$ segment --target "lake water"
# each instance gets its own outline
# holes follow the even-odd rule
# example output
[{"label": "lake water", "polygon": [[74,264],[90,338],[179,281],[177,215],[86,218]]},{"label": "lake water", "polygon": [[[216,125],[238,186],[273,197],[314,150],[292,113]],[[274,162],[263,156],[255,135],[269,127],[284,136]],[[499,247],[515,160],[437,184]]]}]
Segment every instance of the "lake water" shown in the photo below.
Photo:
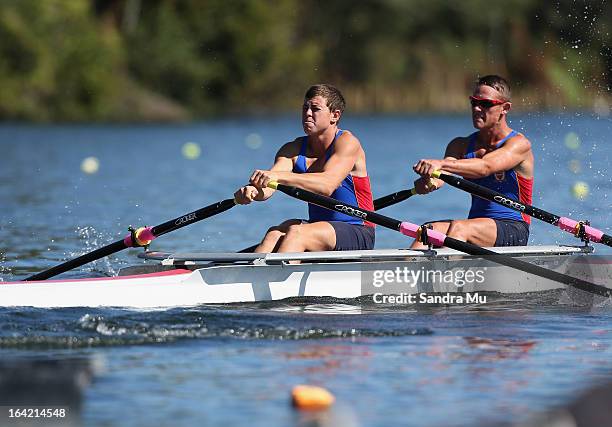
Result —
[{"label": "lake water", "polygon": [[[202,307],[149,312],[102,309],[0,309],[0,404],[69,404],[77,419],[91,426],[210,425],[253,425],[436,426],[513,425],[571,401],[581,392],[612,377],[612,310],[607,300],[587,307],[574,303],[563,291],[551,294],[498,299],[481,306],[362,308],[358,301],[314,300]],[[154,225],[231,196],[255,168],[268,168],[279,145],[300,134],[299,116],[238,119],[179,125],[93,125],[63,126],[1,125],[0,132],[0,279],[17,280],[123,237],[128,226]],[[531,138],[537,166],[533,204],[554,213],[588,220],[609,234],[612,226],[612,181],[608,172],[612,154],[612,120],[583,114],[536,114],[514,117],[511,125]],[[439,158],[450,138],[472,132],[469,116],[352,117],[343,120],[343,127],[352,130],[364,144],[375,198],[413,185],[412,164],[420,158]],[[234,251],[255,243],[269,226],[289,217],[305,217],[306,206],[280,193],[267,202],[235,207],[226,213],[159,238],[151,249],[169,251]],[[465,217],[470,197],[448,186],[435,194],[411,199],[383,211],[386,215],[417,223],[438,218]],[[288,403],[291,387],[303,383],[325,386],[336,395],[337,404],[324,414],[295,412]],[[69,277],[114,275],[121,267],[141,262],[132,248],[63,275]],[[533,222],[530,244],[577,243],[576,239],[545,223]],[[398,233],[378,229],[376,248],[408,247],[410,241]],[[184,157],[181,150],[187,141],[200,145],[202,154],[194,161]],[[84,174],[80,163],[90,155],[100,160],[98,173]],[[589,184],[589,197],[578,200],[570,190],[579,181]],[[611,254],[610,248],[599,245],[596,253]]]}]

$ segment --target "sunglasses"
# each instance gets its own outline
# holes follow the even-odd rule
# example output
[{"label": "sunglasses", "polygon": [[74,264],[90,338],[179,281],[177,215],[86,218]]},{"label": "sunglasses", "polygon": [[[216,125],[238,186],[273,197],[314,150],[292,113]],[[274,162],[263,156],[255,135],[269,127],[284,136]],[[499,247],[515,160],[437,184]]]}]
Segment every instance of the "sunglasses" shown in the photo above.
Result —
[{"label": "sunglasses", "polygon": [[507,102],[508,101],[497,100],[493,99],[489,99],[472,96],[469,97],[472,108],[473,107],[479,106],[483,109],[488,109],[494,106],[503,104]]}]

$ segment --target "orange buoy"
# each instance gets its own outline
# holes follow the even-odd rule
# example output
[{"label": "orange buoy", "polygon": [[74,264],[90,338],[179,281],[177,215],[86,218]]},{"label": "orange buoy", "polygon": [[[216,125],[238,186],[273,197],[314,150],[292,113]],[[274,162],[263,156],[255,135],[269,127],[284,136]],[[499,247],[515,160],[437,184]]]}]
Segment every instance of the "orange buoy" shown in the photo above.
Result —
[{"label": "orange buoy", "polygon": [[292,391],[292,402],[295,407],[301,409],[323,409],[327,408],[333,404],[335,400],[335,398],[329,391],[324,388],[310,385],[296,385]]}]

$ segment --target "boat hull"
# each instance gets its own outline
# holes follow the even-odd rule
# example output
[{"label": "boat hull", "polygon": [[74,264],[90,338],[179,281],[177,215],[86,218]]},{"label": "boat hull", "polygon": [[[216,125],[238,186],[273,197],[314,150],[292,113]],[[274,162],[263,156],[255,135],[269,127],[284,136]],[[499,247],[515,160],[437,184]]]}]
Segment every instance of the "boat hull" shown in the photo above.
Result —
[{"label": "boat hull", "polygon": [[[354,298],[366,295],[379,295],[453,293],[484,293],[493,292],[508,294],[546,291],[567,288],[563,284],[502,266],[490,260],[469,256],[450,250],[427,252],[386,250],[344,253],[274,254],[258,257],[253,254],[237,261],[230,256],[219,261],[219,254],[190,254],[192,258],[177,256],[167,258],[160,264],[140,266],[123,271],[123,277],[32,282],[13,282],[0,284],[0,306],[67,307],[122,307],[142,309],[166,308],[207,304],[265,301],[297,297],[317,297]],[[580,248],[566,249],[555,247],[526,247],[503,251],[524,261],[612,288],[611,264],[607,258],[590,255]],[[141,271],[148,274],[129,274]],[[207,260],[207,264],[197,264]]]}]

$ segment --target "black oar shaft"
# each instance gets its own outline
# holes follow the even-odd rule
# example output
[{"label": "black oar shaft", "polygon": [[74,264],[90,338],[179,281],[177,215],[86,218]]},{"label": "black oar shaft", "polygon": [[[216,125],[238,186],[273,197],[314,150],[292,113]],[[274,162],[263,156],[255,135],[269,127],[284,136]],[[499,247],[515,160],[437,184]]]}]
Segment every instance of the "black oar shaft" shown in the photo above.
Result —
[{"label": "black oar shaft", "polygon": [[[375,210],[379,210],[387,207],[401,202],[417,194],[415,188],[407,190],[402,190],[379,198],[374,200],[373,204]],[[238,253],[253,253],[259,244],[256,244],[238,251]]]},{"label": "black oar shaft", "polygon": [[[503,255],[470,243],[462,241],[437,233],[440,236],[444,236],[443,245],[468,254],[478,256],[486,256],[493,261],[500,264],[584,290],[589,292],[608,297],[612,296],[612,290],[602,286],[580,279],[560,273],[508,256]],[[405,222],[409,227],[402,227],[402,222],[398,220],[370,211],[349,205],[335,199],[291,186],[280,184],[273,182],[269,186],[293,197],[322,207],[349,215],[397,231],[406,228],[415,228],[415,225]]]},{"label": "black oar shaft", "polygon": [[408,190],[402,190],[374,200],[374,209],[379,210],[392,205],[400,202],[407,199],[416,194],[415,188]]},{"label": "black oar shaft", "polygon": [[500,193],[457,176],[441,173],[437,177],[453,187],[460,189],[487,200],[492,201],[540,220],[556,225],[561,217],[538,208],[528,205],[507,197]]},{"label": "black oar shaft", "polygon": [[612,290],[602,286],[580,279],[532,264],[515,258],[497,253],[460,240],[455,239],[447,236],[444,242],[445,246],[473,255],[481,256],[485,256],[488,260],[551,280],[575,287],[584,291],[607,297],[612,296]]},{"label": "black oar shaft", "polygon": [[70,270],[120,251],[127,247],[123,239],[122,239],[103,247],[68,261],[62,264],[53,267],[28,277],[25,281],[45,280]]},{"label": "black oar shaft", "polygon": [[152,228],[153,234],[157,237],[176,230],[183,227],[210,217],[226,211],[235,206],[235,201],[232,199],[225,199],[225,200],[215,203],[195,211],[174,219],[158,225]]},{"label": "black oar shaft", "polygon": [[[120,251],[128,247],[137,246],[128,244],[127,241],[132,241],[129,236],[124,239],[120,240],[61,264],[28,277],[24,281],[44,280],[70,270]],[[163,223],[151,228],[151,233],[153,237],[158,237],[162,235],[210,217],[221,213],[235,206],[235,202],[232,198],[221,201]]]},{"label": "black oar shaft", "polygon": [[[482,198],[502,205],[553,225],[558,226],[566,231],[571,230],[573,226],[567,227],[559,226],[564,222],[576,223],[574,221],[564,218],[541,209],[515,200],[495,191],[472,182],[455,175],[449,175],[438,171],[433,175],[452,186]],[[586,231],[583,233],[588,236],[591,230],[595,231],[590,236],[593,241],[612,246],[612,236],[605,234],[586,225]],[[577,230],[572,232],[580,236]]]},{"label": "black oar shaft", "polygon": [[275,188],[286,194],[298,199],[320,206],[327,209],[334,210],[341,213],[368,221],[394,230],[399,231],[402,222],[375,212],[366,210],[347,204],[335,199],[292,186],[277,183]]}]

